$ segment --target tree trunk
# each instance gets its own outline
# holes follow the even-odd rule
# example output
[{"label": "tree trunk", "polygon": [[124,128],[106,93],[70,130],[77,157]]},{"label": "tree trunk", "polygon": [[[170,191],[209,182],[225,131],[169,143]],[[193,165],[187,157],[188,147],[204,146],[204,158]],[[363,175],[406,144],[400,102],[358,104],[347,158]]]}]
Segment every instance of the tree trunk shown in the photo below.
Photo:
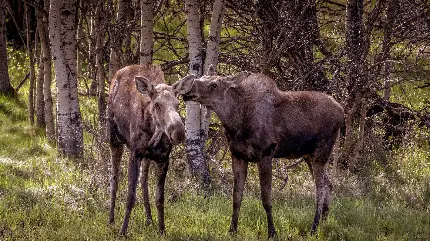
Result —
[{"label": "tree trunk", "polygon": [[31,12],[30,8],[26,3],[25,7],[26,17],[26,35],[27,41],[26,41],[28,57],[29,57],[30,77],[29,94],[28,98],[29,108],[29,113],[28,111],[30,125],[34,125],[34,103],[35,71],[34,62],[33,47],[31,39],[32,39],[30,20],[31,16]]},{"label": "tree trunk", "polygon": [[76,71],[76,25],[75,21],[76,13],[76,0],[51,0],[49,16],[49,30],[55,69],[55,73],[57,86],[57,108],[58,148],[59,152],[69,157],[82,157],[83,153],[83,133],[81,116],[78,97]]},{"label": "tree trunk", "polygon": [[[225,6],[226,0],[215,0],[213,4],[212,16],[210,26],[210,30],[208,39],[207,44],[206,54],[204,64],[204,74],[208,74],[209,68],[212,65],[216,71],[218,61],[220,40],[222,24],[225,10]],[[208,109],[201,105],[202,110],[201,112],[202,128],[204,131],[203,141],[205,142],[208,136],[211,115],[212,111]]]},{"label": "tree trunk", "polygon": [[154,0],[140,0],[141,12],[141,26],[140,49],[140,65],[153,63],[152,62],[153,40],[153,16]]},{"label": "tree trunk", "polygon": [[43,53],[44,52],[40,51],[39,55],[38,74],[36,86],[36,125],[39,127],[45,127],[45,120],[44,101],[43,89],[44,77],[43,54]]},{"label": "tree trunk", "polygon": [[[43,53],[43,57],[41,65],[43,65],[44,73],[43,88],[45,125],[46,135],[49,142],[55,143],[55,127],[53,113],[53,103],[51,89],[52,77],[51,70],[52,72],[51,61],[51,53],[49,44],[48,27],[48,21],[47,16],[43,16],[39,12],[37,22],[38,20],[38,31],[40,40],[41,48],[41,52]],[[45,0],[44,5],[46,12],[49,12],[49,1]]]},{"label": "tree trunk", "polygon": [[213,65],[216,68],[218,61],[221,30],[225,9],[226,0],[215,0],[213,4],[213,8],[209,35],[207,44],[206,55],[204,63],[204,72],[207,73],[209,66]]},{"label": "tree trunk", "polygon": [[365,30],[363,20],[363,0],[348,0],[347,4],[346,35],[346,42],[348,62],[348,67],[346,90],[348,94],[347,96],[345,109],[346,115],[345,126],[346,124],[346,130],[344,146],[344,150],[342,154],[342,161],[345,167],[350,168],[350,170],[354,170],[356,155],[360,147],[360,131],[364,131],[364,127],[359,130],[358,135],[354,135],[354,130],[357,126],[356,119],[360,119],[360,115],[365,107],[363,98],[365,98],[366,86],[368,78],[365,63],[369,45],[367,42],[369,39],[365,34]]},{"label": "tree trunk", "polygon": [[105,94],[105,72],[103,64],[103,46],[104,32],[102,24],[102,15],[104,11],[103,7],[104,3],[104,0],[99,0],[96,8],[95,19],[96,43],[96,61],[97,75],[96,75],[98,86],[98,102],[99,120],[99,124],[101,135],[99,136],[104,136],[105,118],[106,109]]},{"label": "tree trunk", "polygon": [[[78,0],[79,4],[78,12],[78,16],[77,35],[77,42],[80,42],[83,36],[83,29],[82,31],[83,25],[83,20],[85,17],[82,12],[84,2],[83,4],[83,1],[85,0]],[[82,76],[82,64],[83,56],[80,50],[78,48],[77,53],[77,70],[76,70],[78,82],[79,82],[79,80]]]},{"label": "tree trunk", "polygon": [[[190,169],[193,176],[201,180],[204,187],[210,185],[210,176],[207,163],[206,163],[203,152],[204,140],[202,140],[202,136],[204,136],[204,130],[202,126],[202,121],[201,108],[199,103],[188,101],[186,104],[187,114],[185,123],[186,129],[186,147],[187,157]],[[187,36],[189,47],[189,57],[190,61],[189,66],[189,72],[197,77],[202,76],[203,64],[202,33],[200,21],[199,5],[199,1],[195,0],[185,0],[186,7],[188,35]]]},{"label": "tree trunk", "polygon": [[8,71],[7,49],[6,42],[6,20],[5,1],[0,1],[0,17],[0,31],[0,94],[14,94],[14,90],[11,85],[9,76]]}]

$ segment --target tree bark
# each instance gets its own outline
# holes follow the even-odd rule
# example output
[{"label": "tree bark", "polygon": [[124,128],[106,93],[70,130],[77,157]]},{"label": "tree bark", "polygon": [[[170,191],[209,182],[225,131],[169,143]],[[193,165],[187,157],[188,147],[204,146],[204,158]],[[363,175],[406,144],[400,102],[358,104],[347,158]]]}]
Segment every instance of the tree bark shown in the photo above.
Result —
[{"label": "tree bark", "polygon": [[26,21],[26,38],[27,52],[29,59],[30,77],[29,94],[28,99],[29,107],[28,111],[29,121],[32,126],[34,123],[34,100],[35,78],[35,71],[34,60],[32,40],[31,27],[30,23],[31,13],[30,7],[26,4],[25,3]]},{"label": "tree bark", "polygon": [[153,40],[153,24],[154,26],[153,20],[154,14],[153,10],[154,6],[154,0],[140,0],[141,12],[141,26],[140,49],[140,65],[153,63],[152,62]]},{"label": "tree bark", "polygon": [[103,64],[103,46],[104,32],[102,24],[102,20],[103,18],[102,14],[104,11],[104,0],[99,0],[96,8],[95,19],[96,43],[96,61],[97,75],[96,75],[98,86],[98,102],[99,120],[99,124],[101,135],[99,136],[104,136],[105,118],[106,109],[105,92],[105,72]]},{"label": "tree bark", "polygon": [[[46,135],[49,142],[55,143],[55,126],[53,112],[53,103],[51,90],[52,76],[51,56],[51,52],[49,44],[48,27],[48,16],[38,13],[37,16],[38,26],[38,30],[40,41],[41,47],[41,51],[43,54],[43,58],[41,64],[44,70],[43,90],[44,106],[45,125]],[[44,7],[47,13],[49,11],[49,0],[44,0]]]},{"label": "tree bark", "polygon": [[5,1],[0,1],[0,17],[0,31],[0,93],[2,94],[6,94],[11,95],[15,92],[10,83],[10,80],[8,72],[7,48],[6,43],[6,20]]},{"label": "tree bark", "polygon": [[[213,4],[212,13],[209,36],[207,42],[207,46],[205,58],[204,63],[204,74],[208,74],[209,68],[212,65],[216,71],[218,61],[220,40],[222,24],[225,11],[226,0],[215,0]],[[202,128],[204,131],[203,142],[205,142],[208,136],[210,122],[212,111],[208,109],[201,105],[202,110],[201,111]]]},{"label": "tree bark", "polygon": [[76,0],[51,0],[49,16],[49,31],[54,62],[57,87],[57,123],[58,151],[68,157],[82,157],[83,153],[83,133],[81,116],[78,97],[76,71],[76,25],[75,21],[76,13]]},{"label": "tree bark", "polygon": [[[187,157],[190,169],[193,176],[199,178],[204,186],[208,186],[210,183],[210,176],[207,163],[206,163],[203,152],[204,141],[201,136],[204,136],[204,130],[202,126],[202,117],[200,104],[189,100],[186,104],[187,114],[185,122],[186,130],[186,147]],[[187,27],[188,31],[187,36],[189,47],[189,57],[190,61],[189,66],[189,72],[197,77],[202,76],[203,64],[203,48],[201,24],[200,23],[199,1],[195,0],[185,0],[187,20]]]},{"label": "tree bark", "polygon": [[40,51],[39,56],[38,73],[36,87],[36,125],[39,127],[44,128],[45,126],[45,121],[44,100],[43,90],[44,76],[43,55],[43,53],[44,52]]}]

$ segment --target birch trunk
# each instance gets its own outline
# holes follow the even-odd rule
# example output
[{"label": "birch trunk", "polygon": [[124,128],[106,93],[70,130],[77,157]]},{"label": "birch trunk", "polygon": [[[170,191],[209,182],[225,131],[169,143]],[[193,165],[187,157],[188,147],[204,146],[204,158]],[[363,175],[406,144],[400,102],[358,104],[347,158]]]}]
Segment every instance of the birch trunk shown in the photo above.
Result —
[{"label": "birch trunk", "polygon": [[14,90],[11,85],[9,76],[8,71],[7,51],[6,42],[6,18],[2,16],[6,16],[5,5],[5,1],[1,0],[0,3],[0,17],[0,31],[0,93],[3,94],[13,94]]},{"label": "birch trunk", "polygon": [[29,108],[28,116],[29,114],[29,121],[32,126],[34,123],[34,101],[35,73],[34,60],[32,43],[31,39],[31,28],[30,23],[31,13],[28,5],[26,4],[25,3],[26,23],[26,35],[27,41],[26,41],[28,57],[29,57],[30,77],[29,94],[28,98]]},{"label": "birch trunk", "polygon": [[153,63],[152,62],[153,40],[153,19],[154,11],[153,13],[154,4],[154,0],[140,0],[141,12],[141,26],[140,49],[140,65]]},{"label": "birch trunk", "polygon": [[[188,162],[192,175],[201,179],[203,185],[206,186],[210,184],[210,177],[208,167],[204,157],[203,150],[204,142],[201,137],[204,136],[204,130],[201,124],[202,122],[202,118],[200,104],[195,102],[190,101],[186,103],[187,114],[185,122],[186,130],[186,149]],[[190,61],[189,66],[189,72],[197,77],[202,76],[203,64],[202,33],[200,21],[199,5],[199,1],[195,0],[185,0],[187,19],[187,25],[188,31],[187,36],[189,47],[189,57]]]},{"label": "birch trunk", "polygon": [[[207,44],[206,55],[204,63],[204,73],[208,73],[209,67],[212,65],[216,69],[218,61],[220,40],[222,24],[225,11],[225,7],[226,1],[224,0],[215,0],[213,4],[212,16],[210,26],[210,30],[208,39]],[[204,130],[203,143],[207,139],[212,111],[202,106],[202,117],[201,115],[202,123],[202,129]]]},{"label": "birch trunk", "polygon": [[[51,62],[51,53],[49,44],[48,27],[48,20],[46,16],[40,16],[43,14],[38,14],[38,31],[40,40],[41,48],[41,52],[43,53],[43,57],[41,65],[43,65],[44,73],[43,88],[45,125],[46,135],[49,142],[54,143],[55,141],[55,127],[53,113],[53,105],[51,89],[52,77],[51,73],[52,69]],[[49,11],[49,1],[45,1],[45,10]]]},{"label": "birch trunk", "polygon": [[57,125],[58,149],[61,154],[70,157],[81,157],[83,154],[83,133],[81,115],[79,107],[76,72],[76,25],[75,21],[76,11],[76,0],[51,0],[49,16],[49,30],[55,69],[55,73],[57,86]]}]

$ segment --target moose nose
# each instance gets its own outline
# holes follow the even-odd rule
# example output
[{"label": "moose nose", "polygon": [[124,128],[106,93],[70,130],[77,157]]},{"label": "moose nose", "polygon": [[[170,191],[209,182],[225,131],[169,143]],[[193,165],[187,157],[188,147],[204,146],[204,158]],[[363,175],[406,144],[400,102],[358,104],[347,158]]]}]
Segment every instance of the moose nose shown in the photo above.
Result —
[{"label": "moose nose", "polygon": [[179,115],[176,111],[173,111],[169,113],[169,123],[167,124],[166,133],[168,136],[172,144],[175,145],[185,141],[185,127]]},{"label": "moose nose", "polygon": [[175,145],[181,143],[185,141],[185,128],[182,122],[171,125],[170,124],[168,128],[167,129],[167,133],[169,133],[169,137],[172,144]]}]

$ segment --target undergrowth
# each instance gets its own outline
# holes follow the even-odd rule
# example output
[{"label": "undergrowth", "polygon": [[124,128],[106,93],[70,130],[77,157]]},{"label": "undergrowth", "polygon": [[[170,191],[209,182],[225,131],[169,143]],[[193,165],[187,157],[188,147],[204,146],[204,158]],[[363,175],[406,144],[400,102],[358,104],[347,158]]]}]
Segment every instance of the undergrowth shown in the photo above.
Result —
[{"label": "undergrowth", "polygon": [[[167,235],[160,236],[155,225],[146,226],[140,188],[137,192],[138,201],[133,211],[127,237],[119,237],[118,233],[124,212],[126,192],[126,156],[123,160],[115,226],[108,225],[109,175],[106,162],[88,152],[92,139],[87,138],[86,159],[71,161],[56,155],[55,147],[51,146],[43,136],[43,131],[28,125],[25,106],[21,100],[0,97],[0,240],[191,240],[267,240],[266,215],[259,199],[258,177],[255,165],[251,164],[239,221],[239,231],[236,237],[228,233],[232,207],[231,197],[232,175],[228,157],[221,162],[210,161],[214,184],[212,195],[202,196],[189,176],[181,147],[177,147],[172,155],[172,163],[167,177],[165,210]],[[367,168],[355,175],[339,172],[334,179],[334,195],[330,214],[327,220],[321,223],[318,233],[313,236],[309,234],[314,212],[314,184],[305,164],[288,171],[288,182],[279,177],[286,174],[278,171],[287,160],[278,160],[274,172],[278,177],[274,178],[273,191],[273,214],[279,240],[430,240],[430,174],[428,146],[418,147],[410,145],[389,156],[391,169],[376,160],[368,160]],[[151,203],[155,223],[156,215],[154,200],[154,175],[150,174]]]}]

